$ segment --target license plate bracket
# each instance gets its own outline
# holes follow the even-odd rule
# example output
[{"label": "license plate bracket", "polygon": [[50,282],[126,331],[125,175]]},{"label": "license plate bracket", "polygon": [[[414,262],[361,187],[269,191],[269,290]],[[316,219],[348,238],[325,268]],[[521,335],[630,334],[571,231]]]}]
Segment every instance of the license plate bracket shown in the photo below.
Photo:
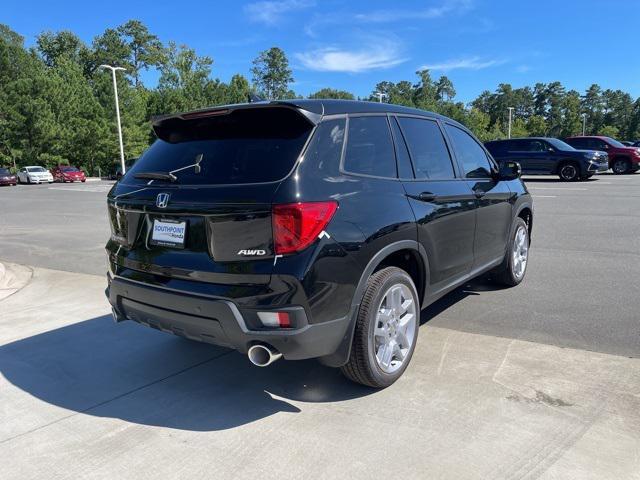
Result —
[{"label": "license plate bracket", "polygon": [[187,229],[187,222],[178,220],[161,218],[153,220],[150,242],[149,244],[174,248],[184,248]]}]

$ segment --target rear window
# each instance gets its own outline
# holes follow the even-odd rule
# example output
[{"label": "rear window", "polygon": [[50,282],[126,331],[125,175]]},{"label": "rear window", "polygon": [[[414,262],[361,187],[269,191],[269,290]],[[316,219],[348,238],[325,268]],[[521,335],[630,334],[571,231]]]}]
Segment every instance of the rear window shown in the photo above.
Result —
[{"label": "rear window", "polygon": [[[291,171],[312,129],[311,123],[299,113],[287,108],[255,108],[243,110],[236,110],[224,115],[197,118],[190,120],[171,120],[161,127],[159,132],[161,137],[138,159],[125,176],[127,183],[147,183],[148,179],[136,179],[135,174],[145,172],[173,173],[177,178],[176,184],[237,184],[270,182],[282,179]],[[193,166],[200,159],[200,172]]]}]

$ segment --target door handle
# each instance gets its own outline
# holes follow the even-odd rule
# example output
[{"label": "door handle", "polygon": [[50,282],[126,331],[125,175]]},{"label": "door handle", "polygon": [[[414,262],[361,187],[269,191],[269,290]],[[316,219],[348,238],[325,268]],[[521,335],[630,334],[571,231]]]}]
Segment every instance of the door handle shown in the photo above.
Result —
[{"label": "door handle", "polygon": [[407,195],[411,198],[421,201],[427,202],[434,201],[437,197],[437,195],[431,192],[422,192],[416,195]]},{"label": "door handle", "polygon": [[485,196],[486,192],[479,190],[478,191],[474,191],[474,193],[475,197],[479,199]]}]

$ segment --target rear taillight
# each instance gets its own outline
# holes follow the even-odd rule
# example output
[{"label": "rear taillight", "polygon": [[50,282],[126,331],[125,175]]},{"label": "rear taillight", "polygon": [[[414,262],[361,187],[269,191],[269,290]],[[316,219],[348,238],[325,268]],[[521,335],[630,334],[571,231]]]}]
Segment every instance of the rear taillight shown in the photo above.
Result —
[{"label": "rear taillight", "polygon": [[326,202],[305,202],[289,204],[273,205],[273,223],[274,245],[275,253],[281,255],[301,251],[310,245],[323,230],[330,221],[338,206],[337,202],[333,201]]}]

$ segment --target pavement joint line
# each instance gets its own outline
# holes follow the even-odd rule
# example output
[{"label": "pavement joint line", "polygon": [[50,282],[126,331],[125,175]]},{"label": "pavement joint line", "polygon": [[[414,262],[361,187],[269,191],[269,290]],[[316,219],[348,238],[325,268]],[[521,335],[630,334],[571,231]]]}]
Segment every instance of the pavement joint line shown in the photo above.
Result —
[{"label": "pavement joint line", "polygon": [[60,422],[78,415],[83,414],[100,407],[140,391],[186,372],[235,352],[231,350],[220,354],[192,365],[153,381],[140,386],[111,398],[98,403],[81,410],[72,413],[45,424],[36,427],[8,438],[0,440],[0,445],[4,444],[16,439],[30,434],[56,424]]},{"label": "pavement joint line", "polygon": [[531,195],[535,198],[557,198],[557,196],[555,195]]}]

